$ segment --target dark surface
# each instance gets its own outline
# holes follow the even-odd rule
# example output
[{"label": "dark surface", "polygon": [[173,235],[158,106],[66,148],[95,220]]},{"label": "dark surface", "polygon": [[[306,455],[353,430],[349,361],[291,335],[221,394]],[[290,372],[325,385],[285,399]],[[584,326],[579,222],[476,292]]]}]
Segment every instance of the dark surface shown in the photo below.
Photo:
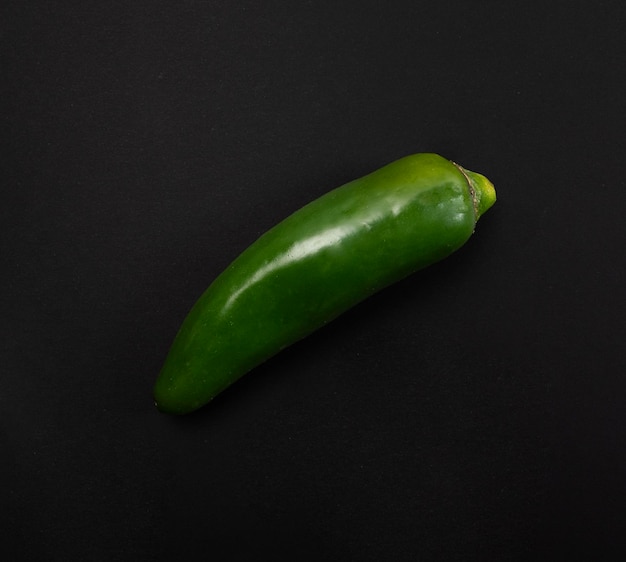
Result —
[{"label": "dark surface", "polygon": [[[1,525],[3,550],[14,560],[156,561],[161,560],[623,560],[626,552],[626,364],[624,347],[626,90],[624,86],[626,5],[622,2],[307,2],[145,1],[11,3],[0,16],[2,224],[0,442],[2,453]],[[202,411],[185,418],[168,417],[155,410],[150,391],[171,340],[189,307],[217,274],[256,237],[292,211],[326,191],[406,154],[435,151],[493,180],[499,197],[466,247],[452,257],[378,295],[249,374]]]}]

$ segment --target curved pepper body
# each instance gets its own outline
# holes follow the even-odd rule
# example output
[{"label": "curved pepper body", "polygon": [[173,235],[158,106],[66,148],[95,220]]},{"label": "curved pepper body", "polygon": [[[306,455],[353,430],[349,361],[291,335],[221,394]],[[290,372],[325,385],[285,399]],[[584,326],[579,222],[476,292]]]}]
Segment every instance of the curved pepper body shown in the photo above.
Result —
[{"label": "curved pepper body", "polygon": [[370,295],[418,270],[442,259],[461,247],[472,234],[478,217],[495,201],[495,190],[487,179],[434,154],[416,154],[396,161],[372,173],[333,190],[302,208],[264,234],[238,257],[209,287],[190,311],[172,345],[154,389],[156,404],[161,411],[182,414],[198,409],[243,375],[284,348],[308,335]]}]

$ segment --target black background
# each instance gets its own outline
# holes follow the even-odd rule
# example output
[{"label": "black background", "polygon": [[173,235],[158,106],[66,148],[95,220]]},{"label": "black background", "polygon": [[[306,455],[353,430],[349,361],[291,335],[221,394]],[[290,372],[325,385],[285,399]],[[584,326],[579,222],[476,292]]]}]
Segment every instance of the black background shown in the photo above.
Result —
[{"label": "black background", "polygon": [[[625,207],[626,5],[622,2],[342,2],[118,1],[11,3],[1,8],[1,223],[2,280],[0,418],[2,481],[0,519],[3,549],[15,560],[133,561],[138,560],[622,560],[626,549],[626,361],[624,357]],[[255,370],[201,411],[180,419],[155,410],[150,391],[172,338],[190,306],[215,276],[256,237],[294,210],[332,188],[406,154],[433,150],[489,177],[496,186],[499,201],[479,223],[474,237],[459,253],[381,293]]]}]

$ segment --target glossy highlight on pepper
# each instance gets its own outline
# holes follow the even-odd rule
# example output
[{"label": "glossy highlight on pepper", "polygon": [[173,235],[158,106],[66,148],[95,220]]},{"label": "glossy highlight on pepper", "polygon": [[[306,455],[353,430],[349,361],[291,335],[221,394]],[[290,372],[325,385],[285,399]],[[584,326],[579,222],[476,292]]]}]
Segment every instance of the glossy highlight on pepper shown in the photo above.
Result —
[{"label": "glossy highlight on pepper", "polygon": [[423,153],[405,157],[331,191],[297,211],[264,234],[238,257],[217,277],[191,309],[174,340],[154,388],[155,405],[163,412],[185,414],[201,407],[242,376],[286,347],[305,337],[377,291],[453,253],[469,239],[480,216],[492,206],[496,198],[494,187],[483,175],[470,171],[435,154]]}]

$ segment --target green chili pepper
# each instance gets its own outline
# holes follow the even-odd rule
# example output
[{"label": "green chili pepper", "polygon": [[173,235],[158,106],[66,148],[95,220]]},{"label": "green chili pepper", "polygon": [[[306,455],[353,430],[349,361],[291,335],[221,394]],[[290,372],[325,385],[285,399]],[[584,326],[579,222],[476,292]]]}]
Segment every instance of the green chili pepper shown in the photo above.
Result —
[{"label": "green chili pepper", "polygon": [[477,220],[496,200],[495,190],[489,180],[435,154],[424,153],[405,157],[330,192],[300,209],[263,235],[239,256],[209,287],[193,307],[176,336],[154,388],[155,403],[162,412],[182,414],[198,409],[243,375],[284,348],[308,335],[372,294],[418,270],[445,258],[464,244],[472,234]]}]

